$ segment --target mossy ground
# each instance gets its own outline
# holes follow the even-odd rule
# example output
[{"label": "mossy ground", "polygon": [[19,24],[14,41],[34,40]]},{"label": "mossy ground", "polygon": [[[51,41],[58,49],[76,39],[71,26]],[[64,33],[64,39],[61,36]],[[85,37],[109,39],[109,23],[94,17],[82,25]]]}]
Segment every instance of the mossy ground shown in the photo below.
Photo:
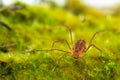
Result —
[{"label": "mossy ground", "polygon": [[[14,31],[9,31],[4,27],[0,25],[0,45],[7,45],[13,43],[16,45],[14,47],[6,48],[7,52],[2,51],[1,49],[0,56],[0,62],[1,60],[0,67],[0,80],[22,80],[20,79],[27,80],[119,80],[120,78],[120,39],[120,26],[119,28],[120,23],[119,22],[120,16],[108,15],[106,15],[96,11],[89,11],[85,13],[85,22],[81,21],[81,17],[82,18],[84,14],[83,13],[79,16],[76,16],[60,8],[56,8],[54,9],[37,6],[32,6],[24,5],[24,8],[20,10],[14,11],[9,10],[11,9],[5,8],[1,8],[0,19],[2,21],[9,25],[13,30]],[[67,31],[65,27],[60,24],[64,22],[67,25],[71,26],[74,36],[74,42],[80,39],[84,39],[86,42],[88,44],[93,34],[97,31],[101,30],[106,29],[106,31],[101,33],[96,36],[93,42],[96,45],[102,50],[102,54],[97,50],[94,48],[89,49],[83,56],[83,57],[78,60],[74,59],[70,54],[65,55],[64,57],[60,59],[58,63],[56,63],[58,60],[60,56],[64,54],[65,53],[57,51],[49,52],[24,52],[27,50],[46,50],[51,48],[52,42],[58,39],[64,38],[68,40],[70,42],[69,32]],[[69,50],[69,49],[65,43],[59,43],[55,45],[55,49],[56,48],[64,50]],[[56,66],[55,70],[53,72],[52,69]],[[3,65],[2,61],[6,63]]]}]

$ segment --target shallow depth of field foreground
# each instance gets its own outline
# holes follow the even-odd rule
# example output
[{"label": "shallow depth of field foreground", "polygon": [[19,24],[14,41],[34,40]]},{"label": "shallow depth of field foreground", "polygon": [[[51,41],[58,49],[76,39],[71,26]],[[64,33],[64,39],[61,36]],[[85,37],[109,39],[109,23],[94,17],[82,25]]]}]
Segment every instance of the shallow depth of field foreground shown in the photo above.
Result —
[{"label": "shallow depth of field foreground", "polygon": [[[66,0],[67,2],[64,7],[59,6],[50,0],[47,5],[35,5],[31,6],[20,2],[7,6],[1,5],[0,8],[0,80],[57,80],[120,80],[120,5],[111,13],[106,13],[99,10],[88,7],[76,1],[72,0]],[[105,30],[97,34],[96,34],[92,42],[96,46],[100,49],[96,49],[93,45],[85,52],[81,52],[80,56],[76,55],[74,56],[70,53],[74,52],[68,53],[62,52],[65,51],[69,52],[73,49],[70,50],[68,44],[62,40],[66,39],[72,48],[78,40],[85,40],[87,48],[94,33],[101,30]],[[72,45],[70,34],[70,30],[66,26],[70,26],[72,33],[73,43]],[[52,49],[52,43],[57,40],[57,41]],[[80,58],[75,58],[75,56],[79,57]],[[78,46],[78,50],[80,49]],[[48,51],[41,51],[46,50]]]}]

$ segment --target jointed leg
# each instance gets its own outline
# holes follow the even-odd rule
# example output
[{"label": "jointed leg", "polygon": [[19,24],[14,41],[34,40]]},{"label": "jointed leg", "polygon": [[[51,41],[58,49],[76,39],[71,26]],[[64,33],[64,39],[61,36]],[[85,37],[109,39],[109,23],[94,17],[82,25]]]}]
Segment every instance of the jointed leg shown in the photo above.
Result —
[{"label": "jointed leg", "polygon": [[73,44],[73,40],[72,31],[70,27],[66,25],[62,24],[64,26],[67,28],[70,34],[71,43]]},{"label": "jointed leg", "polygon": [[65,42],[70,50],[71,50],[71,48],[67,40],[65,39],[59,39],[61,40],[57,40],[52,43],[52,45],[51,49],[53,49],[55,44],[59,42]]},{"label": "jointed leg", "polygon": [[93,46],[94,47],[102,53],[102,50],[93,44],[90,44],[86,50],[86,53],[88,49]]},{"label": "jointed leg", "polygon": [[56,69],[57,65],[58,64],[60,59],[64,57],[67,53],[72,53],[70,52],[58,49],[53,49],[49,50],[35,50],[29,51],[27,52],[32,52],[45,51],[51,51],[56,50],[57,51],[66,52],[58,58],[56,64],[52,69],[51,71],[54,71]]},{"label": "jointed leg", "polygon": [[66,51],[58,49],[52,49],[48,50],[36,50],[24,51],[25,52],[34,52],[32,53],[40,51],[43,52],[54,51],[54,50],[67,53],[71,53],[68,51]]},{"label": "jointed leg", "polygon": [[92,44],[92,42],[94,38],[96,35],[97,34],[101,33],[102,32],[107,31],[105,30],[100,30],[102,31],[95,32],[90,41],[89,44]]},{"label": "jointed leg", "polygon": [[[58,64],[60,59],[64,57],[67,53],[71,53],[71,52],[58,49],[54,48],[53,48],[55,44],[55,43],[62,42],[66,42],[68,47],[69,47],[70,51],[71,49],[71,48],[67,40],[65,39],[60,39],[62,40],[58,40],[54,41],[50,50],[33,50],[28,52],[32,52],[43,51],[54,51],[54,50],[58,51],[65,52],[64,54],[59,57],[56,63],[57,64]],[[56,64],[52,70],[53,71],[56,69],[57,65]]]},{"label": "jointed leg", "polygon": [[64,54],[59,57],[56,63],[56,65],[52,68],[52,72],[53,71],[56,69],[57,65],[58,64],[60,59],[64,57],[67,53],[72,53],[70,52],[58,49],[52,49],[50,50],[38,50],[26,51],[28,52],[32,52],[32,53],[40,51],[51,51],[56,50],[57,51],[66,52]]},{"label": "jointed leg", "polygon": [[[55,49],[53,48],[56,43],[61,42],[66,42],[68,47],[69,47],[70,51],[71,49],[71,48],[67,40],[65,39],[60,39],[62,40],[57,40],[53,42],[51,49],[51,50]],[[59,51],[65,52],[65,54],[61,55],[58,59],[55,66],[53,67],[52,71],[54,71],[56,69],[57,65],[58,64],[60,59],[64,57],[66,54],[67,53],[72,53],[70,52],[57,49]]]},{"label": "jointed leg", "polygon": [[[64,54],[60,56],[57,60],[56,65],[52,68],[52,72],[53,71],[56,69],[57,65],[58,64],[60,59],[64,57],[67,53],[64,53]],[[70,53],[70,52],[69,51],[69,53]]]}]

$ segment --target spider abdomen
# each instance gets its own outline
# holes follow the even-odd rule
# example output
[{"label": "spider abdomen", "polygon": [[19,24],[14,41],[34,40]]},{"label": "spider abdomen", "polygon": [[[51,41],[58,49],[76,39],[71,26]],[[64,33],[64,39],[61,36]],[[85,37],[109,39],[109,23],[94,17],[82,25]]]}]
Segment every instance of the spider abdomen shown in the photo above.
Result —
[{"label": "spider abdomen", "polygon": [[72,55],[74,58],[78,58],[85,52],[86,48],[86,44],[84,40],[78,40],[75,44],[72,49]]}]

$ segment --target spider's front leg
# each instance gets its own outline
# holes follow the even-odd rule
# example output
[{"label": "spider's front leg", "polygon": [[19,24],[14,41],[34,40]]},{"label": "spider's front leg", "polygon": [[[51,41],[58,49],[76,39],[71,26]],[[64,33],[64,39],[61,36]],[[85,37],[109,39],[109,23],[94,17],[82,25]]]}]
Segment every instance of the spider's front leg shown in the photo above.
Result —
[{"label": "spider's front leg", "polygon": [[107,31],[105,30],[102,30],[95,32],[92,37],[89,43],[89,45],[85,51],[86,53],[88,49],[93,46],[94,47],[102,53],[102,50],[96,46],[97,45],[92,44],[93,40],[97,34],[101,33],[102,32]]},{"label": "spider's front leg", "polygon": [[85,52],[87,52],[90,47],[93,47],[100,51],[102,54],[102,50],[95,45],[94,44],[90,44],[87,48]]},{"label": "spider's front leg", "polygon": [[57,43],[61,42],[65,42],[70,50],[71,50],[71,47],[69,43],[66,39],[61,39],[54,41],[52,44],[51,50],[54,49],[54,45]]}]

